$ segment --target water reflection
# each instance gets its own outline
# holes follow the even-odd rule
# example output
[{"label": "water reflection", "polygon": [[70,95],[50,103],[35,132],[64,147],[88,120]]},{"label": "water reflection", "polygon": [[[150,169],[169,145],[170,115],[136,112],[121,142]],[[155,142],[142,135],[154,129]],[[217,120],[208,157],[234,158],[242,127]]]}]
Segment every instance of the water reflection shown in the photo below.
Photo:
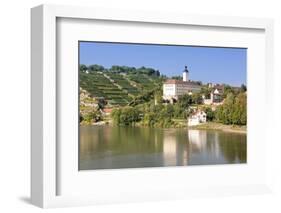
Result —
[{"label": "water reflection", "polygon": [[88,126],[90,127],[80,127],[80,159],[79,163],[80,169],[102,169],[125,168],[153,167],[170,166],[200,165],[213,164],[246,163],[246,134],[229,133],[218,131],[190,130],[182,129],[159,129],[132,127]]}]

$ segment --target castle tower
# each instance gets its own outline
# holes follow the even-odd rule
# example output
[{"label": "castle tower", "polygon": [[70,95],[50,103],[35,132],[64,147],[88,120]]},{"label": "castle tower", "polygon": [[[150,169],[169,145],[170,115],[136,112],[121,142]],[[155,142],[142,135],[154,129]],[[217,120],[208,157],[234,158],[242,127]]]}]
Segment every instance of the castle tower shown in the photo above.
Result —
[{"label": "castle tower", "polygon": [[187,68],[187,66],[185,66],[185,68],[183,72],[183,81],[185,82],[189,81],[189,72]]}]

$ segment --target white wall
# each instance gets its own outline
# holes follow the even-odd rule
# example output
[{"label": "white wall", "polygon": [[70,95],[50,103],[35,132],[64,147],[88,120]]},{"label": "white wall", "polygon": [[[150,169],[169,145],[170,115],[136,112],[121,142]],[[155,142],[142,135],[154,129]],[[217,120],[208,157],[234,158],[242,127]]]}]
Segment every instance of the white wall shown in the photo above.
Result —
[{"label": "white wall", "polygon": [[164,84],[163,87],[163,95],[166,96],[172,96],[176,95],[176,85],[174,84]]},{"label": "white wall", "polygon": [[[278,73],[274,83],[281,81],[281,17],[279,0],[263,0],[259,1],[255,0],[231,0],[227,1],[223,0],[214,0],[210,1],[196,0],[191,1],[185,0],[175,0],[171,1],[157,0],[138,0],[132,1],[126,0],[82,0],[78,1],[70,0],[43,1],[35,0],[10,0],[1,2],[0,13],[0,25],[2,28],[0,35],[1,39],[0,51],[1,71],[0,83],[1,99],[0,110],[1,114],[0,131],[1,141],[0,158],[1,165],[0,186],[0,212],[39,212],[39,209],[28,204],[30,169],[29,163],[30,163],[29,151],[30,141],[30,118],[29,105],[30,99],[30,43],[29,39],[30,33],[30,17],[29,8],[43,3],[69,4],[77,4],[87,6],[96,6],[117,8],[162,11],[184,12],[194,14],[209,14],[239,16],[270,17],[275,18],[275,69]],[[73,208],[67,211],[74,212],[80,211],[87,212],[188,212],[280,212],[281,208],[280,203],[281,198],[280,193],[280,166],[276,162],[281,162],[280,157],[274,157],[274,162],[273,167],[278,169],[276,172],[276,194],[272,195],[237,197],[227,198],[195,199],[186,201],[160,202],[155,203],[100,206],[95,207]],[[276,137],[274,144],[277,156],[281,149],[281,139]],[[281,128],[277,122],[280,118],[280,114],[276,115],[276,123],[271,125],[274,128]],[[275,107],[281,109],[280,98]],[[64,211],[61,209],[56,209],[51,212],[59,212]],[[278,85],[278,91],[281,91]]]}]

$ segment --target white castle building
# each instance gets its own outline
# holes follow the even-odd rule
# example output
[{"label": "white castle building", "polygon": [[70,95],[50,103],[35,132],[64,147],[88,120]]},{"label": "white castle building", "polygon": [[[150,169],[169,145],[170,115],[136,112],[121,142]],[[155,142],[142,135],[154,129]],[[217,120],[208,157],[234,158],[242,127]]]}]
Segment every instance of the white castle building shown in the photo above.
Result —
[{"label": "white castle building", "polygon": [[180,95],[196,93],[196,92],[200,92],[201,88],[201,85],[195,82],[190,81],[189,78],[189,72],[187,68],[187,66],[185,66],[185,68],[183,72],[183,80],[179,80],[171,79],[166,80],[163,85],[163,99],[165,100],[174,101],[172,100],[177,100]]}]

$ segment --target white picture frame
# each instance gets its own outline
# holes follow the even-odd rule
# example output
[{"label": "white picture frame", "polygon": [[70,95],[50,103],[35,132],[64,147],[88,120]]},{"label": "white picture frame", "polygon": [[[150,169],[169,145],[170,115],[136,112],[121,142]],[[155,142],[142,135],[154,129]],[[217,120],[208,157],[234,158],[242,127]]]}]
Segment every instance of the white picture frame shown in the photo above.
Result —
[{"label": "white picture frame", "polygon": [[[261,92],[264,98],[260,111],[252,111],[253,115],[264,110],[273,110],[274,99],[270,91],[274,91],[274,85],[270,82],[274,79],[273,66],[273,21],[269,19],[206,16],[198,15],[155,13],[144,11],[129,11],[67,6],[42,5],[31,9],[31,51],[32,61],[31,79],[32,85],[31,90],[31,170],[31,199],[32,203],[43,208],[54,207],[97,204],[149,200],[159,200],[216,195],[248,194],[270,192],[272,173],[269,159],[271,130],[267,124],[264,136],[258,140],[263,140],[262,146],[266,146],[266,151],[260,161],[265,161],[262,167],[256,170],[257,174],[265,173],[261,178],[256,178],[251,185],[250,180],[254,174],[249,167],[238,167],[231,170],[249,172],[249,179],[244,182],[240,180],[232,184],[218,179],[216,185],[205,185],[200,188],[200,183],[194,183],[193,187],[186,185],[183,189],[171,184],[167,186],[162,182],[150,190],[143,185],[143,191],[139,192],[138,186],[133,186],[128,181],[128,189],[123,191],[121,196],[118,188],[113,192],[99,188],[96,195],[84,194],[83,189],[79,194],[71,193],[61,194],[59,190],[63,180],[60,176],[65,164],[57,162],[61,159],[59,149],[57,142],[59,133],[57,129],[58,105],[57,95],[60,82],[57,78],[58,63],[57,58],[58,45],[57,41],[58,31],[58,20],[62,18],[70,20],[76,19],[83,20],[118,21],[120,26],[124,22],[137,23],[151,23],[155,25],[165,26],[168,30],[174,26],[198,26],[202,28],[215,28],[226,29],[229,33],[233,30],[256,30],[262,32],[262,38],[257,42],[264,42],[260,62],[263,66],[258,68],[264,77],[253,79],[250,89],[255,87],[259,82],[263,81],[264,85]],[[159,176],[172,172],[176,173],[169,178],[175,179],[178,174],[186,175],[186,170],[174,168],[167,170],[151,169],[129,171],[131,175],[146,177],[150,175]],[[129,170],[124,170],[113,173],[109,170],[98,173],[82,174],[86,176],[79,180],[89,181],[89,179],[94,177],[102,179],[108,174],[125,177]],[[221,172],[227,167],[211,168],[206,167],[202,169],[192,169],[187,171],[195,177],[205,170]],[[70,181],[66,186],[69,192],[78,190],[78,184]],[[252,154],[259,158],[261,149],[257,148]],[[274,118],[264,118],[267,123]],[[70,151],[64,155],[72,155]],[[74,181],[71,176],[69,180]],[[248,77],[252,78],[252,74]]]}]

